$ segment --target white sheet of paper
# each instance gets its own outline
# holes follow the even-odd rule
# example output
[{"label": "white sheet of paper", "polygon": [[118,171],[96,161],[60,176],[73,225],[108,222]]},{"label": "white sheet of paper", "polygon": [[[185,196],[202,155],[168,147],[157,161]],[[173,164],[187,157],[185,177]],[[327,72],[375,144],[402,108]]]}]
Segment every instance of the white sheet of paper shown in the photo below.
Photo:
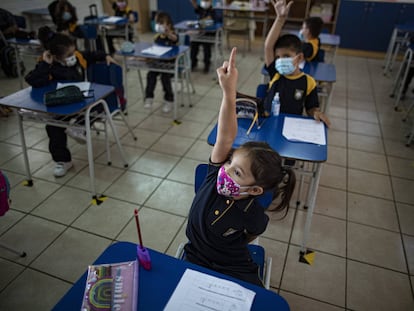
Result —
[{"label": "white sheet of paper", "polygon": [[325,131],[323,122],[318,122],[312,119],[293,118],[289,117],[285,117],[284,122],[282,133],[285,138],[292,141],[299,141],[317,144],[322,145],[326,145]]},{"label": "white sheet of paper", "polygon": [[103,21],[105,23],[115,23],[123,19],[123,17],[115,16],[109,16],[111,17],[104,18]]},{"label": "white sheet of paper", "polygon": [[80,90],[82,91],[86,91],[90,90],[90,87],[91,83],[89,82],[74,82],[70,83],[58,83],[56,89],[59,89],[68,86],[73,85],[79,87]]},{"label": "white sheet of paper", "polygon": [[218,278],[213,276],[189,269],[187,269],[184,273],[176,288],[163,311],[173,311],[177,310],[184,311],[199,311],[222,310],[247,311],[251,309],[252,303],[255,295],[254,291],[245,288],[234,282]]},{"label": "white sheet of paper", "polygon": [[154,45],[150,47],[142,50],[141,52],[145,54],[149,54],[153,55],[160,56],[166,53],[172,49],[172,47],[169,47],[159,46]]}]

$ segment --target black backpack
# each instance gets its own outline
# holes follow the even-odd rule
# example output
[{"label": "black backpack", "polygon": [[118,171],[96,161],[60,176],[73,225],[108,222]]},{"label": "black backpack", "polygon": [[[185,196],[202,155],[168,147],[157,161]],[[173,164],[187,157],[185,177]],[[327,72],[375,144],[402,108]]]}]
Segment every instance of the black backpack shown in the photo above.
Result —
[{"label": "black backpack", "polygon": [[[17,77],[19,76],[18,72],[18,68],[16,58],[16,50],[11,46],[7,44],[7,45],[4,46],[0,48],[0,63],[3,70],[7,77]],[[19,66],[20,64],[20,74],[24,76],[25,68],[23,61],[20,61]]]}]

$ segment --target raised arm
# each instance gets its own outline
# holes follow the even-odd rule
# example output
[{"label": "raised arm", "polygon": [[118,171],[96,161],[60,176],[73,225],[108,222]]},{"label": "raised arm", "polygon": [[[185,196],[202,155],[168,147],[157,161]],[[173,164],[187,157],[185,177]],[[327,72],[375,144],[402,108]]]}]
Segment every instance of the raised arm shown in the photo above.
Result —
[{"label": "raised arm", "polygon": [[268,66],[274,61],[275,57],[274,50],[274,46],[276,42],[279,37],[284,24],[288,15],[290,8],[294,1],[290,1],[286,6],[286,0],[271,0],[271,2],[274,7],[276,14],[276,18],[266,38],[265,43],[265,54],[264,58],[266,66]]},{"label": "raised arm", "polygon": [[235,138],[237,134],[236,98],[236,91],[238,76],[238,71],[236,67],[236,48],[233,48],[231,52],[229,60],[224,62],[222,67],[217,68],[217,73],[220,85],[222,89],[223,96],[218,119],[218,125],[216,141],[211,156],[211,161],[215,163],[220,163],[226,160],[232,147]]}]

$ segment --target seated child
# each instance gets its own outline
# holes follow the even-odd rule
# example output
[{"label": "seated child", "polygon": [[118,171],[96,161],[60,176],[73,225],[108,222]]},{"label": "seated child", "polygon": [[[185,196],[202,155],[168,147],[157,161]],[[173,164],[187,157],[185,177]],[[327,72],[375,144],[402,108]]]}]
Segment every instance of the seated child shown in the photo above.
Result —
[{"label": "seated child", "polygon": [[[204,53],[204,73],[208,73],[210,68],[211,58],[211,51],[212,43],[191,42],[191,63],[193,71],[197,66],[198,61],[197,57],[199,50],[199,46],[202,45]],[[201,1],[199,5],[198,5],[196,0],[191,0],[195,13],[199,16],[199,20],[205,20],[209,19],[211,20],[215,20],[215,12],[213,8],[210,0],[205,1]]]},{"label": "seated child", "polygon": [[[172,87],[171,80],[173,74],[168,73],[164,73],[149,71],[147,75],[147,84],[145,92],[144,108],[151,109],[153,104],[154,92],[157,80],[157,76],[160,75],[163,88],[164,92],[164,102],[162,110],[165,114],[172,110],[174,99],[174,95]],[[163,12],[158,12],[155,17],[155,30],[157,33],[154,39],[154,43],[158,45],[167,46],[176,46],[178,42],[178,36],[175,32],[172,21],[171,17],[167,13]]]},{"label": "seated child", "polygon": [[232,145],[237,134],[236,93],[238,74],[236,66],[236,49],[233,48],[229,60],[224,62],[222,67],[217,69],[218,78],[223,94],[218,120],[217,139],[210,156],[208,170],[206,178],[195,196],[189,213],[186,234],[189,241],[185,246],[186,260],[211,269],[263,287],[258,275],[258,267],[252,260],[247,245],[266,230],[269,219],[264,208],[259,204],[256,197],[271,189],[281,201],[275,210],[279,211],[288,209],[290,200],[295,186],[295,175],[291,168],[281,166],[282,158],[267,143],[251,141],[244,144],[239,148],[233,149]]},{"label": "seated child", "polygon": [[303,41],[302,48],[304,56],[306,61],[310,62],[315,61],[324,61],[319,58],[320,45],[320,41],[319,36],[322,30],[323,22],[320,17],[309,17],[303,22],[302,27],[299,34],[300,39]]},{"label": "seated child", "polygon": [[82,38],[84,37],[83,33],[77,24],[78,20],[77,16],[76,9],[69,1],[65,0],[56,0],[49,4],[48,9],[53,21],[57,28],[57,32],[63,32],[66,34],[71,35],[78,38]]},{"label": "seated child", "polygon": [[[85,81],[85,72],[88,64],[98,61],[115,62],[112,58],[101,52],[88,52],[81,53],[76,51],[74,39],[66,34],[53,32],[47,25],[39,29],[38,37],[45,50],[42,56],[34,69],[26,75],[25,79],[28,84],[34,87],[41,87],[61,81]],[[73,166],[70,152],[67,146],[67,134],[74,138],[77,142],[86,143],[86,138],[82,128],[64,128],[50,125],[46,125],[46,129],[49,139],[49,150],[56,165],[54,171],[54,177],[61,177],[65,175],[69,169]]]},{"label": "seated child", "polygon": [[291,1],[286,5],[285,0],[272,0],[277,16],[265,40],[265,69],[268,71],[270,78],[269,88],[264,102],[265,108],[271,107],[271,103],[276,93],[279,93],[280,103],[280,113],[297,114],[302,116],[304,107],[308,116],[312,116],[318,121],[323,121],[329,128],[330,124],[329,119],[324,113],[320,111],[316,84],[315,80],[310,76],[304,73],[299,69],[299,65],[303,60],[304,56],[302,50],[302,45],[300,40],[297,36],[289,34],[279,36],[289,10],[293,2]]}]

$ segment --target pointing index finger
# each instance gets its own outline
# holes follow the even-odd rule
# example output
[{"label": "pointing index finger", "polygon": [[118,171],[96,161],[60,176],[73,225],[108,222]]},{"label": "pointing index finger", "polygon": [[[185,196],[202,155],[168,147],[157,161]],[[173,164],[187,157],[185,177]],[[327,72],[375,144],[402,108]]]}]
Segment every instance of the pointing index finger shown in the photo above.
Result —
[{"label": "pointing index finger", "polygon": [[229,71],[231,72],[236,66],[236,59],[237,49],[238,48],[234,47],[233,48],[230,55],[229,59],[229,63],[228,70]]}]

